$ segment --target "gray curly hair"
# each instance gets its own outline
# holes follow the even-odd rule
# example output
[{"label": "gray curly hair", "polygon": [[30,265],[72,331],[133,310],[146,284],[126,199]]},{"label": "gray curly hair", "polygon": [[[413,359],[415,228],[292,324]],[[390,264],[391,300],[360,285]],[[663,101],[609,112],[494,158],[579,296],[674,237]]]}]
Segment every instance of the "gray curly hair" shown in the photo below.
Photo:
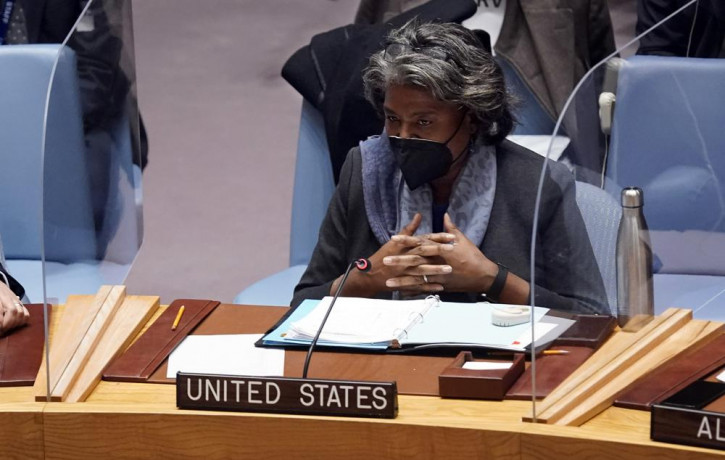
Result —
[{"label": "gray curly hair", "polygon": [[[495,144],[504,139],[514,127],[515,119],[512,113],[513,97],[507,92],[502,71],[488,52],[484,50],[481,43],[474,33],[460,25],[451,23],[420,23],[417,19],[413,19],[398,29],[391,31],[387,37],[385,47],[396,44],[401,51],[392,56],[386,56],[385,49],[373,54],[363,74],[364,92],[366,98],[382,117],[385,92],[390,85],[410,85],[428,88],[436,99],[468,108],[478,129],[477,134],[485,144]],[[424,52],[426,48],[437,48],[445,51],[446,59],[435,58]]]}]

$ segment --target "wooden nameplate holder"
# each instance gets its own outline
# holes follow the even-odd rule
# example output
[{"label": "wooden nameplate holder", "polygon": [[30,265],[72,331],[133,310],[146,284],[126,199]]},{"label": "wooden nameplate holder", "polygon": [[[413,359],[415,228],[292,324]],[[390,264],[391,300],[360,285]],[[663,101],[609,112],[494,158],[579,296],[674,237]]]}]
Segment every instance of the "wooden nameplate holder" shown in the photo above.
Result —
[{"label": "wooden nameplate holder", "polygon": [[159,296],[126,296],[125,286],[102,286],[95,296],[69,296],[62,315],[50,343],[49,355],[50,369],[48,373],[44,357],[33,388],[35,401],[60,401],[73,402],[84,401],[100,380],[104,367],[131,342],[159,306]]},{"label": "wooden nameplate holder", "polygon": [[615,406],[631,409],[650,410],[653,404],[658,404],[692,383],[725,366],[725,332],[711,341],[689,349],[674,359],[663,365],[636,382],[620,395],[614,403]]},{"label": "wooden nameplate holder", "polygon": [[[509,389],[524,371],[525,363],[524,354],[520,353],[513,354],[513,361],[489,359],[480,359],[474,360],[472,353],[468,351],[463,351],[457,355],[452,364],[445,369],[439,376],[439,388],[440,396],[446,398],[462,398],[475,399],[502,400]],[[498,364],[509,363],[510,367],[503,369],[467,369],[463,367],[467,362],[489,362]]]},{"label": "wooden nameplate holder", "polygon": [[[565,355],[542,356],[536,358],[536,399],[543,399],[552,392],[598,349],[603,345],[613,332],[616,326],[616,320],[613,316],[597,315],[574,315],[576,322],[552,343],[552,349],[564,350],[569,353]],[[531,400],[533,395],[532,378],[532,367],[528,367],[524,372],[521,377],[517,379],[507,393],[505,399],[524,400]]]},{"label": "wooden nameplate holder", "polygon": [[[216,309],[220,302],[212,300],[186,299],[176,299],[164,311],[124,353],[109,364],[103,373],[103,379],[109,381],[132,382],[146,382],[168,358],[169,354],[209,315]],[[172,327],[179,311],[183,305],[185,310],[176,328]]]},{"label": "wooden nameplate holder", "polygon": [[[617,396],[635,381],[689,348],[713,339],[721,333],[723,324],[692,319],[692,311],[682,309],[668,309],[652,321],[638,332],[618,332],[537,406],[536,422],[543,423],[579,426],[612,405]],[[535,421],[532,413],[524,421]]]}]

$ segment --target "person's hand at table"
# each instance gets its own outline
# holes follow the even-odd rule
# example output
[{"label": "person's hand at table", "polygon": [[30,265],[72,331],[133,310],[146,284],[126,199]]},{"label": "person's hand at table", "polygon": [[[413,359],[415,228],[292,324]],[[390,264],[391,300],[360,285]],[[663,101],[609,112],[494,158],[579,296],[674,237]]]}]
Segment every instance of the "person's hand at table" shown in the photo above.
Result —
[{"label": "person's hand at table", "polygon": [[[423,275],[445,273],[451,270],[444,265],[429,265],[430,261],[424,254],[431,253],[437,253],[439,249],[427,250],[422,250],[421,246],[430,245],[428,239],[412,236],[419,226],[422,219],[421,214],[416,214],[411,222],[402,229],[400,233],[394,236],[369,258],[371,267],[370,271],[365,273],[356,270],[352,270],[343,289],[343,295],[350,296],[371,297],[382,291],[397,290],[401,287],[397,284],[388,282],[392,279],[409,278],[415,278],[414,282],[407,283],[402,288],[406,290],[413,290],[421,292],[436,292],[442,290],[443,286],[424,282]],[[331,296],[335,293],[341,280],[342,276],[333,283],[330,292]],[[399,262],[395,263],[388,263],[391,257]],[[406,259],[396,259],[405,255]]]},{"label": "person's hand at table", "polygon": [[[452,237],[446,242],[438,238],[430,238],[430,245],[444,246],[438,253],[444,264],[451,267],[451,273],[427,276],[428,282],[444,286],[444,291],[455,292],[487,292],[491,287],[498,273],[498,265],[486,257],[474,243],[470,241],[452,221],[447,213],[444,216],[444,231]],[[529,286],[528,282],[509,272],[503,289],[497,301],[501,303],[528,304]]]},{"label": "person's hand at table", "polygon": [[27,309],[20,300],[7,285],[0,281],[0,335],[12,329],[26,324],[29,318],[29,313]]},{"label": "person's hand at table", "polygon": [[444,287],[439,281],[453,271],[441,255],[454,249],[450,243],[455,240],[455,235],[448,233],[435,233],[415,236],[401,233],[392,237],[391,240],[401,246],[407,248],[405,252],[397,255],[389,255],[383,258],[383,264],[391,269],[396,268],[398,272],[386,280],[386,288],[402,291],[406,295],[414,295],[424,293],[433,293],[443,291]]}]

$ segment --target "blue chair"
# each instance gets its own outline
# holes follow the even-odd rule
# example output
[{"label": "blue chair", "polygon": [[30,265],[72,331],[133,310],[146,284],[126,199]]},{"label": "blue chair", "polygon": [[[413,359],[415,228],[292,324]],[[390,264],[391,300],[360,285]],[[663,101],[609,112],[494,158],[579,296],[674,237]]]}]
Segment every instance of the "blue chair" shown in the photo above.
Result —
[{"label": "blue chair", "polygon": [[[122,282],[133,256],[128,249],[132,245],[138,248],[138,232],[134,229],[135,240],[128,243],[122,241],[120,228],[103,227],[99,235],[95,228],[89,168],[83,128],[83,121],[75,55],[71,49],[57,45],[15,45],[0,47],[0,138],[4,139],[0,157],[0,234],[3,238],[7,267],[24,286],[31,302],[43,301],[42,246],[45,251],[45,279],[48,295],[62,303],[69,294],[94,294],[101,284]],[[136,202],[124,204],[117,198],[124,183],[134,183],[115,177],[109,189],[110,201],[116,205],[107,221],[122,222],[124,212],[137,213]],[[111,158],[112,167],[122,171],[120,151],[117,158]],[[129,154],[127,171],[133,176]]]},{"label": "blue chair", "polygon": [[257,282],[242,291],[234,298],[235,304],[288,306],[293,296],[293,290],[307,266],[317,242],[319,229],[334,191],[334,181],[322,114],[305,100],[302,106],[295,168],[291,222],[289,267]]},{"label": "blue chair", "polygon": [[607,189],[616,197],[623,186],[637,185],[644,190],[644,211],[651,233],[653,248],[663,266],[655,276],[655,305],[658,312],[669,306],[703,309],[695,312],[695,317],[725,320],[725,225],[725,109],[722,102],[725,97],[725,60],[648,56],[635,56],[623,62],[618,74],[616,102],[612,126],[611,146],[607,163]]},{"label": "blue chair", "polygon": [[576,181],[576,200],[582,216],[603,281],[611,313],[616,316],[617,312],[616,250],[618,228],[621,217],[621,206],[609,193],[588,183]]}]

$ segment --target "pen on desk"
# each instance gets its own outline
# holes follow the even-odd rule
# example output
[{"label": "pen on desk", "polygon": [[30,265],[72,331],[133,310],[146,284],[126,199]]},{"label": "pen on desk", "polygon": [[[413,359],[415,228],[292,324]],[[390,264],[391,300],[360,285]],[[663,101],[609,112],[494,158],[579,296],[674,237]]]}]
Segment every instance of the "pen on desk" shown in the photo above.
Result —
[{"label": "pen on desk", "polygon": [[541,353],[545,356],[550,355],[564,355],[569,354],[569,351],[567,350],[545,350]]},{"label": "pen on desk", "polygon": [[175,331],[180,321],[185,309],[185,305],[182,305],[179,309],[171,329],[173,331]]}]

